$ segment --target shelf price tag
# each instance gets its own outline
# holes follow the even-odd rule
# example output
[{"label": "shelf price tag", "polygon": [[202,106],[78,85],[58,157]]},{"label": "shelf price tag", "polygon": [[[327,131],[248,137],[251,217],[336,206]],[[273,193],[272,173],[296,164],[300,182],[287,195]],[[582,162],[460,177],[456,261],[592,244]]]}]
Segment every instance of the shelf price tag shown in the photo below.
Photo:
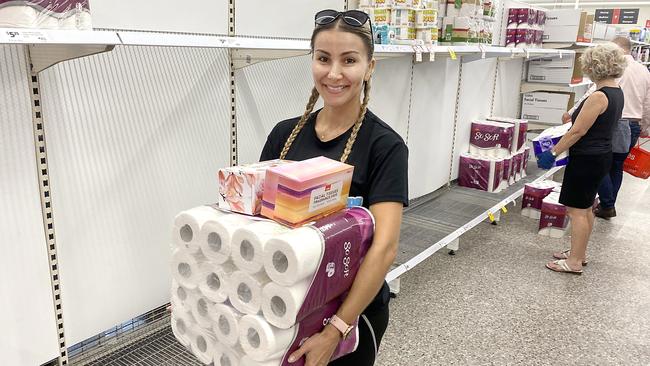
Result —
[{"label": "shelf price tag", "polygon": [[5,30],[0,35],[0,39],[7,43],[43,43],[48,41],[48,40],[44,32],[38,31],[34,31],[30,30],[26,31],[18,30]]},{"label": "shelf price tag", "polygon": [[415,54],[415,58],[416,62],[422,62],[422,49],[418,46],[417,45],[413,47]]},{"label": "shelf price tag", "polygon": [[558,51],[559,55],[559,58],[562,59],[563,57],[563,52],[562,51]]},{"label": "shelf price tag", "polygon": [[481,59],[485,59],[486,57],[486,51],[484,47],[482,46],[484,45],[479,45],[479,48],[481,52]]},{"label": "shelf price tag", "polygon": [[495,220],[495,218],[493,214],[494,213],[488,212],[488,217],[490,221],[490,222],[494,222]]},{"label": "shelf price tag", "polygon": [[501,210],[503,213],[507,213],[508,211],[506,207],[507,206],[503,206],[501,209]]},{"label": "shelf price tag", "polygon": [[430,62],[434,62],[435,60],[435,47],[433,46],[428,46],[429,56],[429,60]]},{"label": "shelf price tag", "polygon": [[457,60],[457,56],[454,50],[450,47],[448,47],[448,51],[451,59],[453,60]]}]

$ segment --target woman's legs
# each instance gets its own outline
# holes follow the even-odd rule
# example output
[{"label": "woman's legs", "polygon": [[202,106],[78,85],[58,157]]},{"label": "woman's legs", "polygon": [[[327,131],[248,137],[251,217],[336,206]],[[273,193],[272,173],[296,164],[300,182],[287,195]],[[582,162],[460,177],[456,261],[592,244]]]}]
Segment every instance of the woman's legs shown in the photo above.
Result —
[{"label": "woman's legs", "polygon": [[571,250],[569,258],[566,261],[570,268],[574,270],[580,270],[582,267],[582,263],[586,257],[586,251],[589,238],[593,228],[594,218],[591,208],[582,209],[567,207],[567,212],[571,220]]}]

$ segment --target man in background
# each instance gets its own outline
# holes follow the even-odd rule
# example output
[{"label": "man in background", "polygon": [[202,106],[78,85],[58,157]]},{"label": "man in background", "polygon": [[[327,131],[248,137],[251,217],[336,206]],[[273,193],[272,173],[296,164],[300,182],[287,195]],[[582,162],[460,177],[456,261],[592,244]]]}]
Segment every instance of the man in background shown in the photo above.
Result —
[{"label": "man in background", "polygon": [[[598,191],[600,203],[595,212],[595,216],[607,219],[616,216],[615,205],[618,193],[622,184],[623,174],[623,165],[631,149],[636,143],[642,131],[646,134],[650,131],[650,73],[647,68],[635,60],[631,55],[631,41],[625,37],[616,37],[612,41],[622,49],[627,60],[627,66],[619,82],[624,95],[625,101],[622,117],[614,130],[613,143],[613,159],[610,172],[602,181]],[[563,115],[563,124],[571,121],[572,110]],[[595,83],[581,99],[582,100],[595,91]]]}]

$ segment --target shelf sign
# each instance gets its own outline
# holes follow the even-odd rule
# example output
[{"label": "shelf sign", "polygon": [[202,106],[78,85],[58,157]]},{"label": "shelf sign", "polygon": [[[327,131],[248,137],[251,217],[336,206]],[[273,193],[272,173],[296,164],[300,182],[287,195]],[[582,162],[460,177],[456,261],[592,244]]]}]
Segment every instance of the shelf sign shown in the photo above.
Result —
[{"label": "shelf sign", "polygon": [[4,43],[43,43],[48,41],[47,37],[43,32],[39,31],[31,31],[33,30],[26,31],[11,29],[13,30],[3,30],[0,34],[0,39]]},{"label": "shelf sign", "polygon": [[[608,24],[637,24],[638,20],[639,12],[639,8],[635,9],[595,9],[595,21]],[[646,22],[646,26],[649,24]]]}]

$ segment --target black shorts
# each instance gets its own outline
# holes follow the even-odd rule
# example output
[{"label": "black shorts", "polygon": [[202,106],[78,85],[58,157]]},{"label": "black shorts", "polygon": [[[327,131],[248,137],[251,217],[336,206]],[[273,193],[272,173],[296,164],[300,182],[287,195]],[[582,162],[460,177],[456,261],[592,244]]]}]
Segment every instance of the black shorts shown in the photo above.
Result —
[{"label": "black shorts", "polygon": [[612,162],[612,153],[594,155],[570,155],[568,164],[565,169],[561,192],[559,202],[568,207],[582,209],[586,209],[593,206],[600,183],[610,170]]}]

